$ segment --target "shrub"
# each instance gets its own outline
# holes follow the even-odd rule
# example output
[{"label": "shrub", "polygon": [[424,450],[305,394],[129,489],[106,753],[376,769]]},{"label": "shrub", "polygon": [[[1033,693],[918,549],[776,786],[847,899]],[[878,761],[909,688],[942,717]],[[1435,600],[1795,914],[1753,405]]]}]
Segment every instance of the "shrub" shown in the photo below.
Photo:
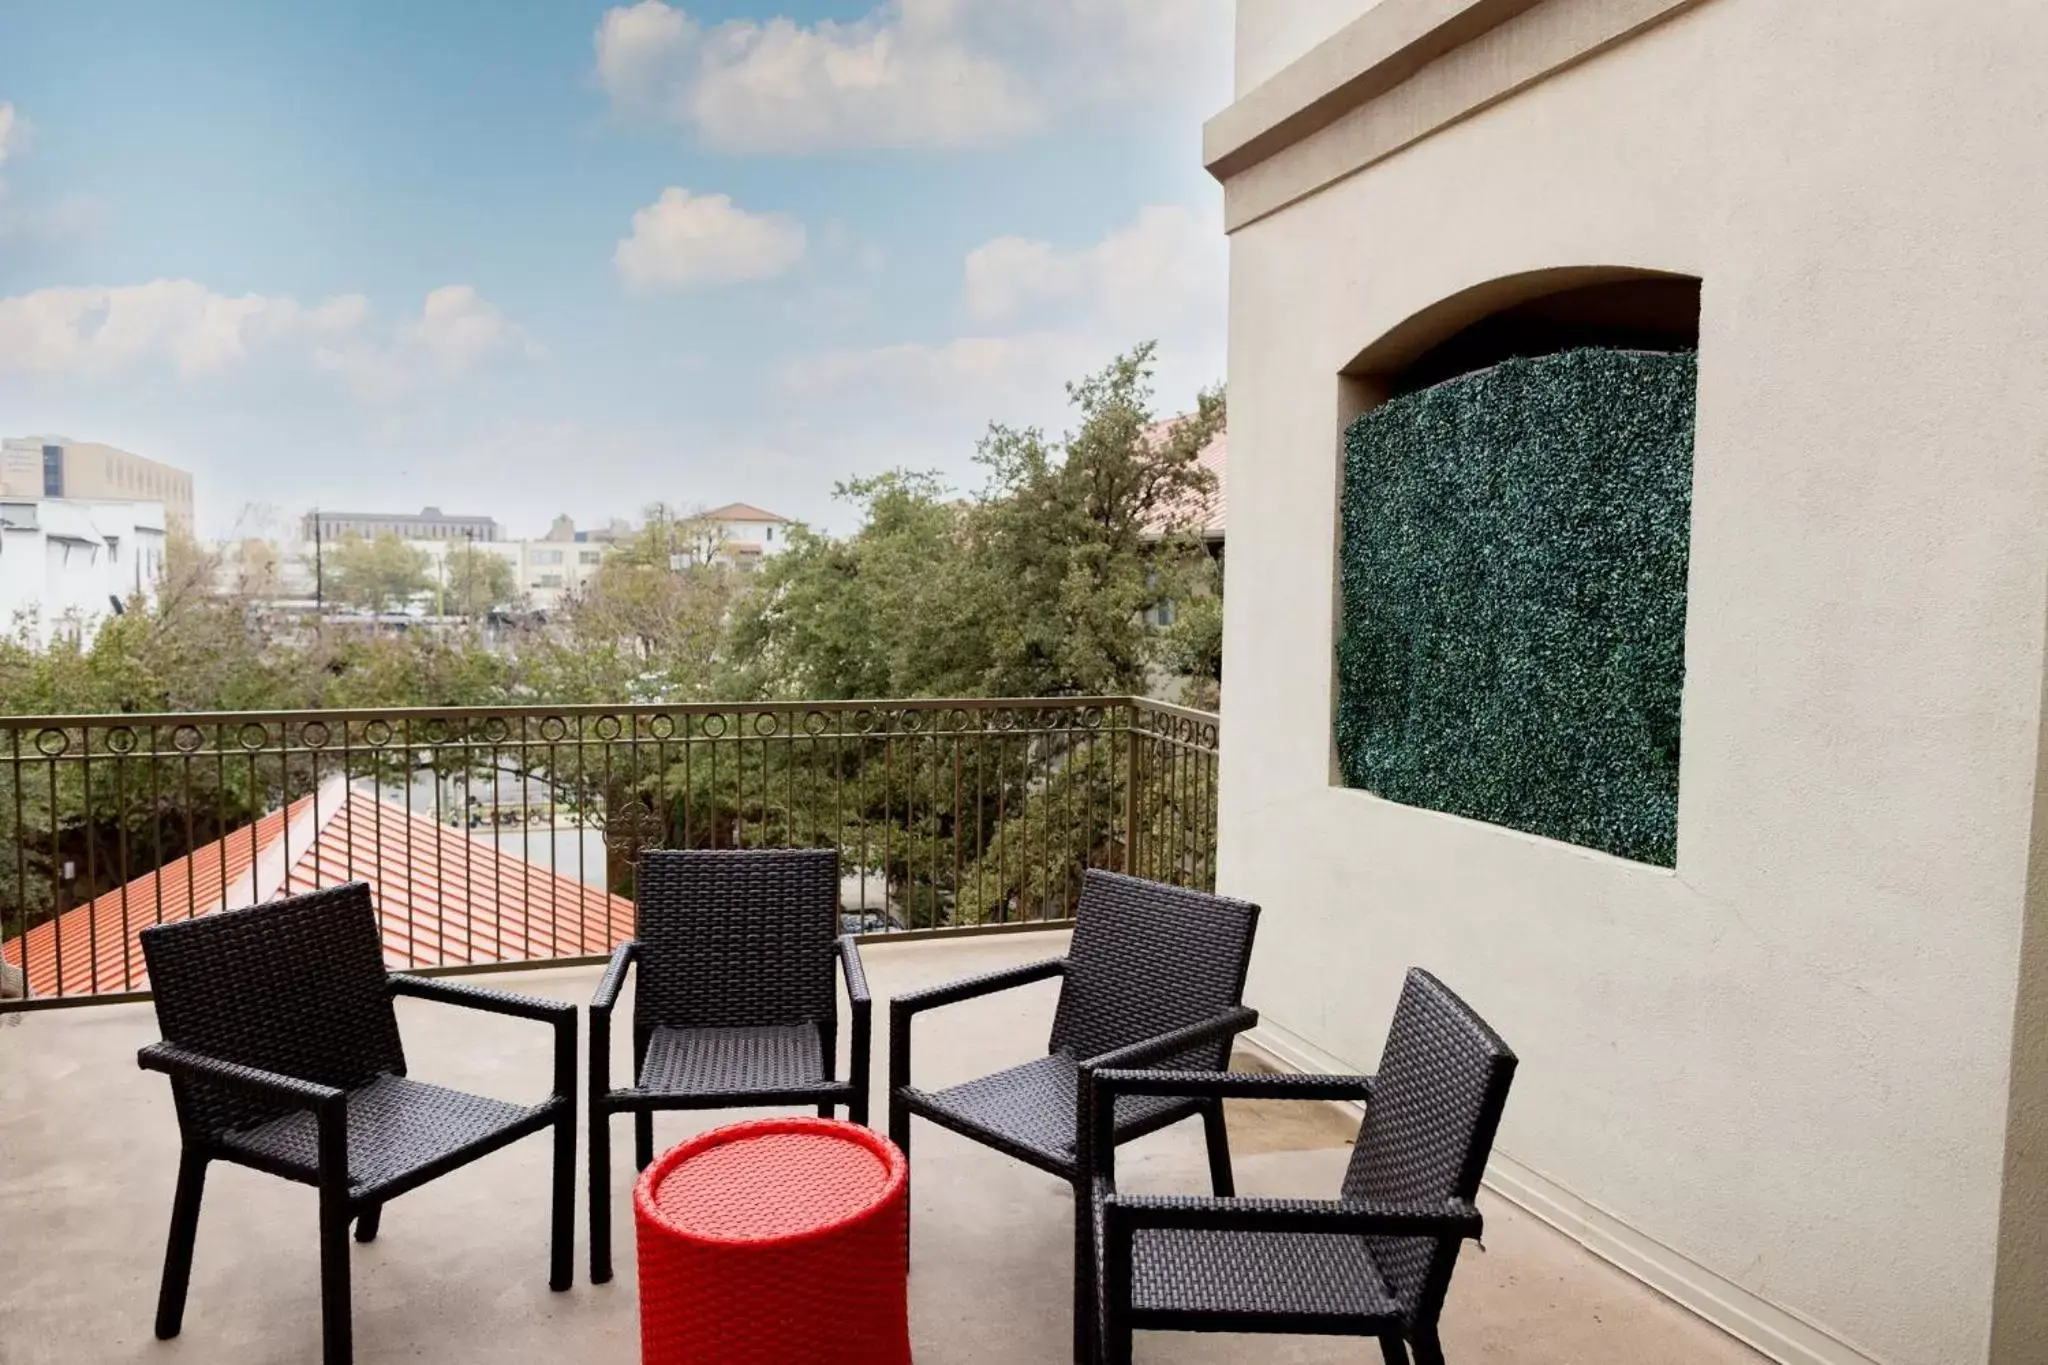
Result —
[{"label": "shrub", "polygon": [[1347,433],[1342,523],[1337,746],[1344,783],[1398,802],[1473,818],[1659,865],[1675,865],[1680,712],[1697,356],[1584,349],[1504,364],[1390,401],[1360,418]]}]

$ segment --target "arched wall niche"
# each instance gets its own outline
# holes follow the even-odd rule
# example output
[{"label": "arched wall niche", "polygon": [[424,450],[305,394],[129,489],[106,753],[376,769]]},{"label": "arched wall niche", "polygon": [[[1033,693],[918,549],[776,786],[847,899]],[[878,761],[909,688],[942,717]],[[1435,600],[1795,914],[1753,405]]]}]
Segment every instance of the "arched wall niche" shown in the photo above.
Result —
[{"label": "arched wall niche", "polygon": [[1685,351],[1698,347],[1701,280],[1681,273],[1622,266],[1571,266],[1520,273],[1474,285],[1422,309],[1372,341],[1341,372],[1341,419],[1345,423],[1389,398],[1485,368],[1513,356],[1541,356],[1586,345],[1646,351]]},{"label": "arched wall niche", "polygon": [[1510,276],[1462,291],[1417,313],[1362,350],[1342,375],[1346,407],[1338,474],[1332,665],[1332,782],[1390,800],[1667,868],[1676,866],[1679,763],[1700,295],[1698,278],[1637,269],[1581,267]]}]

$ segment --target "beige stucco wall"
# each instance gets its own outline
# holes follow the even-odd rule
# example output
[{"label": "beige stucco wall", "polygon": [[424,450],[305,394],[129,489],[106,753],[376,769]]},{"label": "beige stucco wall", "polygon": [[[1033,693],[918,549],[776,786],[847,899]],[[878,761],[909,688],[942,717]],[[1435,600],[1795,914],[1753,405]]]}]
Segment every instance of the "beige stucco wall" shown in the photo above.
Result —
[{"label": "beige stucco wall", "polygon": [[1374,6],[1379,0],[1236,0],[1235,91],[1240,95],[1261,83]]},{"label": "beige stucco wall", "polygon": [[[1994,1361],[2048,1361],[2048,800],[2037,799],[2025,929],[2022,937],[2006,1137],[2006,1165],[2000,1225],[1999,1263],[1994,1304],[1992,1355]],[[2036,769],[2036,793],[2048,791],[2048,705],[2044,705],[2042,741]]]},{"label": "beige stucco wall", "polygon": [[[1928,1364],[1989,1360],[2013,1026],[2040,731],[2048,536],[2048,284],[2039,239],[2048,211],[2047,7],[2027,1],[1711,1],[1233,234],[1229,395],[1234,453],[1221,798],[1221,885],[1266,906],[1249,997],[1279,1027],[1355,1066],[1372,1065],[1403,969],[1428,964],[1492,1019],[1524,1058],[1499,1145],[1506,1156],[1652,1241],[1881,1362]],[[1678,868],[1661,871],[1331,786],[1333,565],[1342,368],[1368,343],[1427,304],[1498,276],[1585,263],[1696,273],[1705,280]]]},{"label": "beige stucco wall", "polygon": [[89,500],[145,500],[161,502],[173,524],[189,532],[193,524],[193,480],[186,471],[100,443],[81,442],[64,445],[64,484],[66,497]]}]

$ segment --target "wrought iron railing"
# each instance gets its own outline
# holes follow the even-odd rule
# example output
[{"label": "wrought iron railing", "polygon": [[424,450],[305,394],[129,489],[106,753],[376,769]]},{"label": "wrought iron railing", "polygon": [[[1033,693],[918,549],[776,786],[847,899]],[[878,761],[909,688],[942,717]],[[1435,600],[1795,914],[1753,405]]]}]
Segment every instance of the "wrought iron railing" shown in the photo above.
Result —
[{"label": "wrought iron railing", "polygon": [[373,884],[393,965],[438,968],[575,960],[603,953],[631,931],[634,865],[645,849],[834,846],[841,851],[843,924],[853,932],[884,933],[1057,923],[1071,917],[1083,869],[1101,866],[1206,889],[1214,882],[1217,718],[1132,698],[482,708],[0,718],[0,1010],[46,1001],[133,995],[148,985],[135,935],[144,927],[352,879]]}]

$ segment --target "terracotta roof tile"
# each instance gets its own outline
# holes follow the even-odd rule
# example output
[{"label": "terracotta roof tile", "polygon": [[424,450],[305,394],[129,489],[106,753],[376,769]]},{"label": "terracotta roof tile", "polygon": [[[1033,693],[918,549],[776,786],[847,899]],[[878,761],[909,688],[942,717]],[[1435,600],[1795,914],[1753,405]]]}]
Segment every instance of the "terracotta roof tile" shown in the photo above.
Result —
[{"label": "terracotta roof tile", "polygon": [[[1206,539],[1224,538],[1227,514],[1228,428],[1219,431],[1197,455],[1197,463],[1214,476],[1216,486],[1190,518]],[[1186,416],[1156,422],[1146,430],[1146,439],[1153,441],[1164,441]],[[1161,514],[1146,528],[1154,534],[1164,533],[1170,516]]]},{"label": "terracotta roof tile", "polygon": [[[334,783],[313,795],[30,930],[25,939],[30,994],[41,998],[146,989],[147,982],[137,936],[147,926],[355,880],[369,882],[379,911],[387,965],[402,968],[605,954],[634,931],[634,903],[357,790]],[[23,963],[23,938],[0,944],[6,962]]]},{"label": "terracotta roof tile", "polygon": [[789,519],[749,504],[736,502],[702,514],[702,519],[712,521],[789,524]]}]

